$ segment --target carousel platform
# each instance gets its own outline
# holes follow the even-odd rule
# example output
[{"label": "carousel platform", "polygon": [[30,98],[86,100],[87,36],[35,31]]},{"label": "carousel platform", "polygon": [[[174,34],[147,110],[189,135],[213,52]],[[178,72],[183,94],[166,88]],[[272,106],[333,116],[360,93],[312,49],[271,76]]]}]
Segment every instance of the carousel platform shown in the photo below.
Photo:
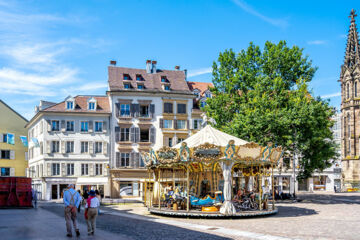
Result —
[{"label": "carousel platform", "polygon": [[192,218],[201,218],[220,219],[218,218],[226,219],[226,218],[230,219],[239,218],[243,218],[260,217],[272,215],[278,213],[278,209],[276,208],[273,210],[250,211],[241,211],[236,213],[236,214],[229,216],[224,215],[219,212],[204,212],[197,210],[190,210],[189,212],[185,210],[176,210],[166,209],[152,208],[148,208],[148,210],[151,214],[171,217]]}]

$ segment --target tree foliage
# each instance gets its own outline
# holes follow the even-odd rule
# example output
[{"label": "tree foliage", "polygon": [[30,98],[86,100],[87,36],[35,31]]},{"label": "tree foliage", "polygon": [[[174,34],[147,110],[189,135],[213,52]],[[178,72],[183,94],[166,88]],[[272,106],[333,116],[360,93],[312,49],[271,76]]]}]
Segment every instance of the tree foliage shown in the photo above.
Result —
[{"label": "tree foliage", "polygon": [[300,178],[307,178],[316,170],[323,170],[331,164],[330,160],[336,156],[336,148],[331,130],[333,123],[331,119],[334,113],[334,109],[330,107],[328,102],[318,97],[313,97],[308,89],[308,84],[312,79],[316,71],[308,57],[303,55],[303,50],[296,46],[289,48],[284,40],[276,44],[267,41],[263,50],[251,43],[248,48],[236,54],[231,49],[219,54],[218,61],[213,63],[213,80],[214,88],[212,88],[213,98],[207,100],[207,104],[204,109],[210,117],[216,121],[216,127],[228,133],[249,141],[254,141],[264,145],[270,142],[283,146],[286,150],[300,156]]}]

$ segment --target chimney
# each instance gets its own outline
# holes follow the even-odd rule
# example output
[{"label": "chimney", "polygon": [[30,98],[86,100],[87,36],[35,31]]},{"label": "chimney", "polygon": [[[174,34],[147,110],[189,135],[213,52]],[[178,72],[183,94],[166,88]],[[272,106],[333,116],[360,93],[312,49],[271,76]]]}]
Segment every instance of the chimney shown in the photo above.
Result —
[{"label": "chimney", "polygon": [[152,61],[152,73],[156,73],[157,71],[156,67],[157,61]]},{"label": "chimney", "polygon": [[146,73],[151,73],[151,60],[146,60]]},{"label": "chimney", "polygon": [[110,65],[116,66],[116,62],[117,63],[115,60],[110,60]]},{"label": "chimney", "polygon": [[184,69],[185,79],[186,82],[187,80],[187,69]]},{"label": "chimney", "polygon": [[175,70],[179,71],[180,70],[180,66],[175,66]]}]

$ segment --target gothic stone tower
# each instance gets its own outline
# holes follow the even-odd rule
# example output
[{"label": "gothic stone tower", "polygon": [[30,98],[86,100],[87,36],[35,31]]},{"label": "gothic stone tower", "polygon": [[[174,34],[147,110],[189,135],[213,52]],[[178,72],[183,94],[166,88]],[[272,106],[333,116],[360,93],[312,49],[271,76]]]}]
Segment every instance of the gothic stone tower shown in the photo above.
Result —
[{"label": "gothic stone tower", "polygon": [[360,187],[360,162],[359,158],[360,154],[360,54],[358,33],[355,21],[356,14],[353,9],[349,17],[351,20],[347,41],[344,64],[341,67],[340,81],[342,94],[341,93],[342,131],[342,145],[341,143],[342,153],[343,184],[345,188]]}]

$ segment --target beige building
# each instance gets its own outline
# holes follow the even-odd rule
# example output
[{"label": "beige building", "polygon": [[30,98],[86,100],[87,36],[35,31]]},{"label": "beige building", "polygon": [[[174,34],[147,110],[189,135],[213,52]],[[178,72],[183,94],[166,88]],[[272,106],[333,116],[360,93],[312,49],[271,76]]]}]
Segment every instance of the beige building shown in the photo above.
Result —
[{"label": "beige building", "polygon": [[341,87],[341,102],[342,124],[343,131],[342,132],[342,140],[341,144],[342,150],[342,172],[344,190],[348,188],[360,187],[360,162],[359,158],[360,154],[360,50],[359,39],[355,19],[356,15],[353,9],[350,16],[351,20],[347,41],[344,64],[341,67],[340,81]]}]

